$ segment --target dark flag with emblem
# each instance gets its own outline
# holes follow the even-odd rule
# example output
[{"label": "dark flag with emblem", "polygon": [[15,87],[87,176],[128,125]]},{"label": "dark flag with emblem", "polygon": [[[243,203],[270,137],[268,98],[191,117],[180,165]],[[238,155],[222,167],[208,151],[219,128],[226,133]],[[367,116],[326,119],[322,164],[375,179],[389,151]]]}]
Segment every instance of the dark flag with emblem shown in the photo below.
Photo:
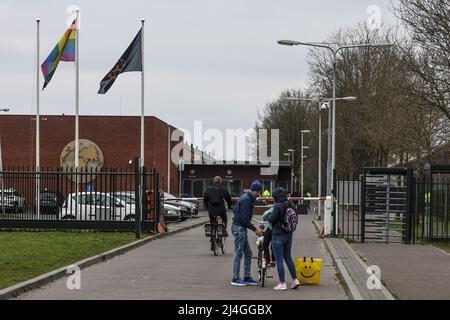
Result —
[{"label": "dark flag with emblem", "polygon": [[105,94],[111,87],[118,76],[120,74],[124,72],[138,71],[142,71],[142,38],[141,40],[142,28],[136,36],[130,45],[113,68],[103,79],[100,83],[100,88],[98,92],[100,94]]}]

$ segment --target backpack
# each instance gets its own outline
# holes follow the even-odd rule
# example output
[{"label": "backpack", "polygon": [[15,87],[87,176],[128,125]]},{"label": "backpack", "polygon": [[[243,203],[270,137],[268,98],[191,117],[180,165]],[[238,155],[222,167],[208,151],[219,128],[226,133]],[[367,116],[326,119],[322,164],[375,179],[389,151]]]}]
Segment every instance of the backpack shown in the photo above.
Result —
[{"label": "backpack", "polygon": [[219,187],[215,186],[212,186],[209,190],[209,203],[215,206],[218,206],[222,204],[224,200],[222,192]]},{"label": "backpack", "polygon": [[281,224],[281,228],[287,233],[291,233],[295,231],[297,227],[298,223],[298,217],[297,213],[292,207],[288,207],[286,210],[284,217]]}]

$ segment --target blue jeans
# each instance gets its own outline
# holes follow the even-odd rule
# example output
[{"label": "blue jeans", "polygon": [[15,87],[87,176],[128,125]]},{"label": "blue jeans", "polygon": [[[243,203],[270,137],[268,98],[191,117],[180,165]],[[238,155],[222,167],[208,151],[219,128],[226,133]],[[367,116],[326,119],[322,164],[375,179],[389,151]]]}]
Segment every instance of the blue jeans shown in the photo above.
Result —
[{"label": "blue jeans", "polygon": [[233,260],[233,280],[240,277],[240,267],[243,254],[244,256],[244,278],[251,278],[251,261],[253,254],[251,250],[250,245],[248,239],[248,232],[247,228],[239,226],[232,224],[231,231],[234,237],[234,242],[235,250]]},{"label": "blue jeans", "polygon": [[293,280],[297,279],[296,271],[294,262],[292,258],[291,252],[293,235],[292,234],[281,234],[283,235],[275,234],[272,235],[272,247],[275,255],[276,261],[277,270],[279,278],[280,283],[285,283],[285,276],[284,263],[285,261]]}]

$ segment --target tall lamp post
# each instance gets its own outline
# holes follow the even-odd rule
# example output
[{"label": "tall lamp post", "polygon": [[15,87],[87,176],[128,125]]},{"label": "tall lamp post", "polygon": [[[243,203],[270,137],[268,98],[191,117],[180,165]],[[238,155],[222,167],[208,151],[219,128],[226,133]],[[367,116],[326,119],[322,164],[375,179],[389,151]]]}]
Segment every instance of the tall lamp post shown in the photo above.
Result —
[{"label": "tall lamp post", "polygon": [[[1,182],[1,190],[2,212],[3,216],[5,213],[5,207],[4,202],[5,204],[4,197],[4,190],[3,171],[3,164],[2,155],[1,140],[1,136],[0,139],[0,164]],[[1,107],[0,112],[8,112],[11,110],[7,108],[2,108]]]},{"label": "tall lamp post", "polygon": [[306,158],[304,155],[304,150],[309,148],[308,146],[304,146],[304,134],[308,133],[312,133],[311,132],[310,130],[302,130],[301,133],[301,197],[303,197],[304,193],[304,158]]},{"label": "tall lamp post", "polygon": [[[298,45],[321,48],[329,50],[333,56],[333,93],[332,122],[332,139],[331,166],[331,170],[328,169],[327,182],[327,192],[329,196],[332,196],[335,191],[333,188],[334,179],[333,177],[333,173],[335,169],[336,161],[335,153],[336,149],[335,147],[336,123],[336,84],[337,62],[337,57],[340,51],[347,49],[360,48],[377,48],[375,47],[383,48],[392,47],[394,44],[386,43],[373,43],[350,45],[346,45],[337,47],[333,47],[327,44],[294,41],[292,40],[281,40],[277,42],[280,45],[291,46],[300,46]],[[337,234],[335,228],[336,222],[336,218],[333,213],[333,235]]]}]

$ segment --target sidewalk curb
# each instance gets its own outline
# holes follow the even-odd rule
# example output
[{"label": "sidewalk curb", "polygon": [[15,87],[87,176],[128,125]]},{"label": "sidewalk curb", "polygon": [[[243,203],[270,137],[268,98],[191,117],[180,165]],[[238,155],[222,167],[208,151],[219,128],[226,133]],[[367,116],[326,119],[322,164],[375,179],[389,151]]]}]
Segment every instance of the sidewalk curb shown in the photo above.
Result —
[{"label": "sidewalk curb", "polygon": [[81,269],[83,269],[98,263],[107,261],[108,260],[144,245],[152,241],[160,239],[185,231],[204,225],[208,220],[201,219],[203,220],[194,224],[161,234],[150,236],[144,239],[138,240],[123,246],[85,259],[74,263],[68,266],[65,266],[34,278],[17,284],[7,288],[0,290],[0,300],[7,300],[13,298],[17,298],[25,293],[36,289],[67,276],[67,271],[69,267],[75,266]]},{"label": "sidewalk curb", "polygon": [[[345,266],[342,262],[342,258],[339,258],[332,243],[329,239],[325,238],[324,239],[325,246],[331,256],[338,271],[342,275],[343,281],[343,286],[352,300],[364,300],[361,294]],[[364,269],[366,270],[368,267],[364,261],[360,258],[352,247],[342,238],[347,248]],[[388,300],[396,300],[392,295],[386,288],[382,283],[381,286],[381,290],[387,301]],[[316,221],[312,221],[319,233],[320,227]]]},{"label": "sidewalk curb", "polygon": [[[330,255],[334,264],[342,279],[341,283],[348,297],[352,300],[363,300],[361,295],[355,284],[351,278],[347,270],[340,259],[338,258],[334,248],[330,242],[325,238],[321,238],[324,240],[324,244],[326,249]],[[320,233],[321,226],[314,219],[313,223],[318,233]]]}]

